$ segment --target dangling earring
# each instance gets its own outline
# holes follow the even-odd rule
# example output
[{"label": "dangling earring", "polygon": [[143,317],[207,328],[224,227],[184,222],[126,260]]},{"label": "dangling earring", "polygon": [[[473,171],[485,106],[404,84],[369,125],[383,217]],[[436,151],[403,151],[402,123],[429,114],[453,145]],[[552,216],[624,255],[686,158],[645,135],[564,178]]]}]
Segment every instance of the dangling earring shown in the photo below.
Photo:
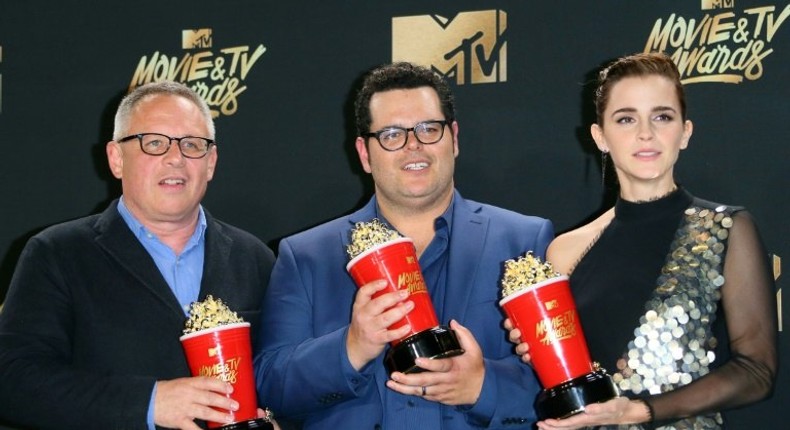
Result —
[{"label": "dangling earring", "polygon": [[602,180],[602,186],[606,187],[606,174],[607,166],[608,152],[609,151],[603,150],[601,154],[601,158]]}]

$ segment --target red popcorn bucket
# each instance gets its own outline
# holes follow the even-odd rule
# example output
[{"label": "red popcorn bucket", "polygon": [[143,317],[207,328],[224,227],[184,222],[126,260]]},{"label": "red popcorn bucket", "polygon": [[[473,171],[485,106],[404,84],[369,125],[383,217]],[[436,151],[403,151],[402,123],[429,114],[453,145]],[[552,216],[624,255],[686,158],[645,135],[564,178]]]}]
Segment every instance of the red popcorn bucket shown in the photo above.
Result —
[{"label": "red popcorn bucket", "polygon": [[410,373],[422,371],[414,362],[417,357],[442,358],[458,355],[463,352],[453,331],[446,327],[440,326],[424,280],[412,240],[408,238],[398,238],[373,247],[358,255],[345,266],[359,288],[372,281],[383,279],[387,281],[387,287],[374,294],[373,299],[385,293],[408,289],[409,293],[407,300],[411,300],[415,306],[404,318],[390,325],[388,329],[393,330],[408,324],[411,330],[406,335],[390,343],[390,349],[385,357],[385,362],[390,370]]},{"label": "red popcorn bucket", "polygon": [[237,411],[219,410],[232,415],[232,425],[208,421],[208,427],[229,430],[261,428],[273,429],[267,419],[257,418],[257,402],[252,361],[250,334],[250,323],[242,322],[218,326],[214,328],[202,330],[181,336],[180,340],[192,375],[214,377],[229,383],[233,386],[233,392],[226,395],[240,403]]},{"label": "red popcorn bucket", "polygon": [[587,346],[576,311],[575,303],[571,294],[567,275],[541,282],[505,297],[500,302],[511,321],[521,332],[521,340],[529,344],[532,358],[532,365],[537,373],[543,387],[552,387],[590,372],[594,370]]},{"label": "red popcorn bucket", "polygon": [[425,330],[430,329],[439,325],[432,302],[422,275],[412,240],[407,238],[399,238],[373,247],[357,256],[348,263],[346,267],[355,282],[359,287],[376,280],[383,279],[388,282],[387,287],[373,295],[373,299],[383,294],[400,290],[410,290],[409,298],[415,305],[414,309],[402,319],[387,327],[392,331],[409,323],[411,328],[410,332],[402,338],[391,342],[392,347],[396,345],[402,340]]},{"label": "red popcorn bucket", "polygon": [[604,401],[619,395],[619,391],[605,371],[592,362],[579,319],[567,276],[560,276],[533,285],[501,299],[500,304],[513,324],[521,333],[521,340],[529,344],[533,366],[544,389],[538,398],[536,406],[539,419],[566,417],[584,410],[584,405]]}]

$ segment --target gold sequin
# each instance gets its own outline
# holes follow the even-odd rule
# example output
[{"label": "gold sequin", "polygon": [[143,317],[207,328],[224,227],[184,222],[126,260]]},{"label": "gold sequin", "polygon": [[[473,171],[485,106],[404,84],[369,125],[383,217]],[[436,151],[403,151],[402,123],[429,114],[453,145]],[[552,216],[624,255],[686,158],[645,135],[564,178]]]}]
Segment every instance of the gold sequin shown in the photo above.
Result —
[{"label": "gold sequin", "polygon": [[[638,394],[644,391],[654,394],[670,391],[687,384],[710,372],[710,365],[717,359],[713,349],[719,344],[711,330],[721,295],[719,288],[725,283],[722,264],[732,219],[727,206],[719,206],[712,210],[699,207],[691,207],[684,210],[685,218],[671,246],[672,251],[659,276],[654,296],[650,299],[625,353],[617,363],[617,371],[613,378],[621,390]],[[722,421],[720,414],[686,418],[673,424],[674,428],[705,429],[720,428]]]}]

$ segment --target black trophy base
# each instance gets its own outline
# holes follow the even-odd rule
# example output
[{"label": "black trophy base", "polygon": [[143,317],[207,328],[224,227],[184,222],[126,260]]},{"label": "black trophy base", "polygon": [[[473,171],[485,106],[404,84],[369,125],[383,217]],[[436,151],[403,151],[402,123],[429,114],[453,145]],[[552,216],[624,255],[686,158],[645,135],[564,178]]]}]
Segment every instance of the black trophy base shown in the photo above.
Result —
[{"label": "black trophy base", "polygon": [[619,390],[607,373],[601,369],[540,392],[536,402],[536,410],[539,420],[550,418],[559,419],[568,417],[584,410],[585,405],[603,402],[619,396]]},{"label": "black trophy base", "polygon": [[220,430],[241,430],[254,429],[273,430],[274,428],[273,424],[269,420],[262,418],[237,422],[222,426],[217,429]]},{"label": "black trophy base", "polygon": [[423,331],[409,337],[389,349],[384,358],[385,364],[389,372],[418,373],[425,370],[415,364],[415,359],[421,357],[435,359],[456,356],[464,352],[459,343],[455,332],[444,326],[438,326]]}]

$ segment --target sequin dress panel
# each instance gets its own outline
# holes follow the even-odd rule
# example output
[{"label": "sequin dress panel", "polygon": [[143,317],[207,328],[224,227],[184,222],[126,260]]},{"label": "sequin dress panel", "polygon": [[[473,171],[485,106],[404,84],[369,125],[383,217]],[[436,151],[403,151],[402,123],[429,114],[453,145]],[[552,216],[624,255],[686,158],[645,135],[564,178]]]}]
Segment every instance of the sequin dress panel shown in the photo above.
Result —
[{"label": "sequin dress panel", "polygon": [[[724,283],[722,267],[727,245],[728,229],[732,224],[732,208],[701,201],[680,189],[664,198],[653,202],[636,204],[621,200],[615,205],[615,217],[596,243],[578,264],[571,276],[571,285],[592,357],[607,369],[624,394],[630,397],[644,397],[674,390],[704,376],[726,356],[727,336],[723,318],[719,314],[720,288]],[[723,427],[721,414],[715,413],[662,424],[671,429],[716,429]],[[642,428],[637,425],[620,428]]]}]

